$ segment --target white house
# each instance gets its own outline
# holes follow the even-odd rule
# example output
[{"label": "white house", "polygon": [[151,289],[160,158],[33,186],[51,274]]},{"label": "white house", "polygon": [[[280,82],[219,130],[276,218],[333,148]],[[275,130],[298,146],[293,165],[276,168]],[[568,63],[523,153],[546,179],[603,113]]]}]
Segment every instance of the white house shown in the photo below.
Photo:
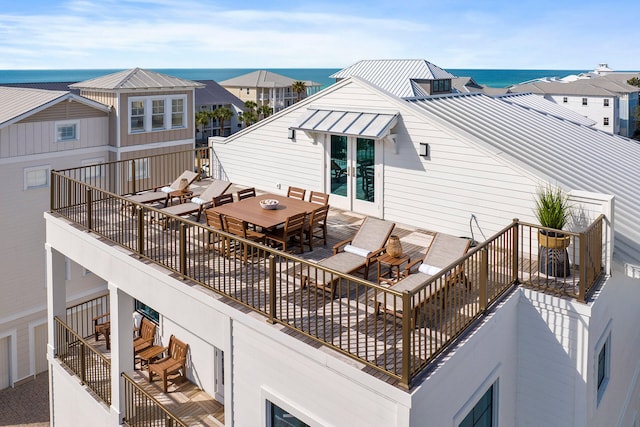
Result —
[{"label": "white house", "polygon": [[[210,140],[217,177],[283,195],[289,185],[328,193],[333,207],[437,232],[474,237],[479,245],[457,264],[475,278],[460,298],[471,298],[473,303],[457,305],[458,296],[445,297],[440,312],[465,321],[448,329],[375,314],[370,298],[380,291],[392,299],[393,289],[339,276],[366,293],[359,299],[343,293],[334,301],[300,286],[296,272],[316,268],[313,263],[268,248],[266,259],[249,267],[204,249],[201,236],[215,232],[204,225],[176,218],[178,226],[162,230],[162,243],[152,238],[153,221],[143,221],[152,212],[156,221],[161,212],[140,205],[137,217],[109,215],[123,200],[106,188],[99,191],[100,204],[62,200],[46,213],[49,321],[49,360],[52,376],[53,424],[117,425],[142,415],[132,396],[143,391],[128,379],[134,371],[131,335],[134,300],[157,310],[160,341],[166,345],[172,333],[190,344],[185,376],[224,406],[224,425],[275,426],[285,416],[290,425],[330,426],[464,426],[471,425],[628,426],[640,422],[640,336],[637,310],[632,302],[640,297],[640,231],[635,223],[640,201],[633,183],[639,180],[640,147],[636,142],[504,100],[476,94],[403,99],[357,77],[350,77],[223,140]],[[60,331],[66,325],[63,272],[65,256],[109,282],[111,345],[107,391],[80,382],[68,369],[75,356]],[[575,268],[569,281],[544,279],[531,266],[538,254],[533,212],[535,190],[546,183],[569,190],[575,214],[567,233],[572,235],[571,256]],[[106,212],[110,221],[85,222],[85,217]],[[316,300],[319,304],[306,312],[299,307]],[[163,405],[172,405],[171,392],[162,396]],[[86,351],[93,351],[91,342],[77,340]],[[68,178],[61,174],[58,193]]]}]

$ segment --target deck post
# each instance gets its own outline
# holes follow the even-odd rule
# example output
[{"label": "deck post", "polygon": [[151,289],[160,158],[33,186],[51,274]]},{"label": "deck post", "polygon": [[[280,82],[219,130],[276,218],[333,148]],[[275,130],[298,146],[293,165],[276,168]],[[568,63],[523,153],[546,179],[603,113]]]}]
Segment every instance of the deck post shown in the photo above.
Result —
[{"label": "deck post", "polygon": [[87,223],[87,227],[89,231],[92,231],[92,190],[89,188],[87,188],[85,193],[86,195],[86,204],[87,220],[86,218]]},{"label": "deck post", "polygon": [[136,206],[137,228],[137,247],[138,257],[141,258],[144,256],[144,212],[142,206]]},{"label": "deck post", "polygon": [[515,283],[519,283],[519,233],[520,229],[518,217],[513,219],[512,236],[512,279]]},{"label": "deck post", "polygon": [[585,233],[581,232],[579,235],[579,285],[578,301],[582,303],[586,303],[586,292],[587,286],[586,282],[588,278],[587,275],[587,239]]},{"label": "deck post", "polygon": [[409,389],[411,373],[411,329],[414,310],[411,306],[411,299],[412,295],[409,291],[405,291],[402,295],[402,308],[403,312],[402,321],[402,362],[400,386],[408,390]]},{"label": "deck post", "polygon": [[181,221],[179,231],[179,254],[180,272],[184,281],[187,277],[187,240],[186,236],[187,224]]},{"label": "deck post", "polygon": [[83,386],[86,382],[86,357],[85,344],[82,342],[79,343],[80,351],[80,375],[81,383]]},{"label": "deck post", "polygon": [[276,268],[275,257],[272,253],[268,258],[268,265],[269,273],[268,271],[269,289],[270,294],[269,297],[269,315],[268,322],[272,324],[275,323],[276,313]]},{"label": "deck post", "polygon": [[483,314],[486,310],[488,305],[488,253],[486,247],[480,250],[480,263],[479,300],[480,310]]},{"label": "deck post", "polygon": [[131,174],[132,180],[131,178],[132,186],[132,194],[136,194],[137,193],[136,178],[136,171],[135,160],[131,160]]}]

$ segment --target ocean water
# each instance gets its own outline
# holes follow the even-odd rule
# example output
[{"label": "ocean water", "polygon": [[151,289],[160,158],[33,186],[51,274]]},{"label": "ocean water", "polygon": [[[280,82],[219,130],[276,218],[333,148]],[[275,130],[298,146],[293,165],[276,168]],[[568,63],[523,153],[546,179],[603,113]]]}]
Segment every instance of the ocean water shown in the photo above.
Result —
[{"label": "ocean water", "polygon": [[[528,70],[518,69],[514,70],[504,69],[446,69],[451,73],[457,76],[464,76],[471,77],[479,84],[500,88],[542,77],[562,77],[572,74],[578,74],[590,70]],[[73,82],[82,81],[119,71],[119,69],[76,69],[74,70],[0,70],[0,84],[5,83],[63,82]],[[253,69],[227,68],[223,69],[177,69],[151,69],[158,72],[192,80],[210,80],[221,81],[257,70]],[[335,68],[284,68],[266,70],[290,77],[297,80],[310,80],[320,83],[324,89],[336,81],[328,77],[341,69]]]}]

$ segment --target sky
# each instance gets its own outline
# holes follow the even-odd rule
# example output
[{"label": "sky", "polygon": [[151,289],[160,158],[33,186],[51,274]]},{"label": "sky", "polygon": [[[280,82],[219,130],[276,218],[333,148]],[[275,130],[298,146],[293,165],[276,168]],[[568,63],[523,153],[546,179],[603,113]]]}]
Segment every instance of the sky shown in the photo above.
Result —
[{"label": "sky", "polygon": [[320,0],[311,2],[303,0],[140,0],[81,0],[67,1],[45,0],[0,0],[0,69],[90,69],[161,68],[342,68],[364,59],[425,59],[443,68],[500,69],[593,69],[601,62],[616,70],[640,70],[640,26],[637,19],[637,0],[591,1],[549,0]]}]

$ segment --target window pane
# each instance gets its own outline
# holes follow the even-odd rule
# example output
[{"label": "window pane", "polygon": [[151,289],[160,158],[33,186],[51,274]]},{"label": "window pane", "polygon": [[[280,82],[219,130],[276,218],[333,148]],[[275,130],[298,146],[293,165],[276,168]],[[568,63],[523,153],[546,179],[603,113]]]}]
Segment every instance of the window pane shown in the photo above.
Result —
[{"label": "window pane", "polygon": [[180,127],[184,127],[184,101],[181,97],[180,99],[172,99],[172,128]]},{"label": "window pane", "polygon": [[164,114],[165,110],[164,105],[164,100],[152,100],[152,129],[155,130],[164,129]]},{"label": "window pane", "polygon": [[63,125],[59,125],[57,129],[57,140],[61,141],[76,140],[76,124],[65,124]]},{"label": "window pane", "polygon": [[480,399],[469,413],[458,426],[460,427],[493,427],[493,384],[484,395]]},{"label": "window pane", "polygon": [[131,125],[131,131],[144,131],[145,127],[144,122],[144,101],[131,101],[131,122],[130,127]]},{"label": "window pane", "polygon": [[271,418],[270,427],[309,427],[307,424],[299,420],[294,416],[285,411],[274,404],[270,402],[268,402],[271,407]]},{"label": "window pane", "polygon": [[25,172],[26,188],[28,189],[44,187],[48,185],[48,169],[45,168],[41,169],[31,170]]},{"label": "window pane", "polygon": [[597,386],[599,390],[606,376],[606,341],[598,356],[598,369]]}]

